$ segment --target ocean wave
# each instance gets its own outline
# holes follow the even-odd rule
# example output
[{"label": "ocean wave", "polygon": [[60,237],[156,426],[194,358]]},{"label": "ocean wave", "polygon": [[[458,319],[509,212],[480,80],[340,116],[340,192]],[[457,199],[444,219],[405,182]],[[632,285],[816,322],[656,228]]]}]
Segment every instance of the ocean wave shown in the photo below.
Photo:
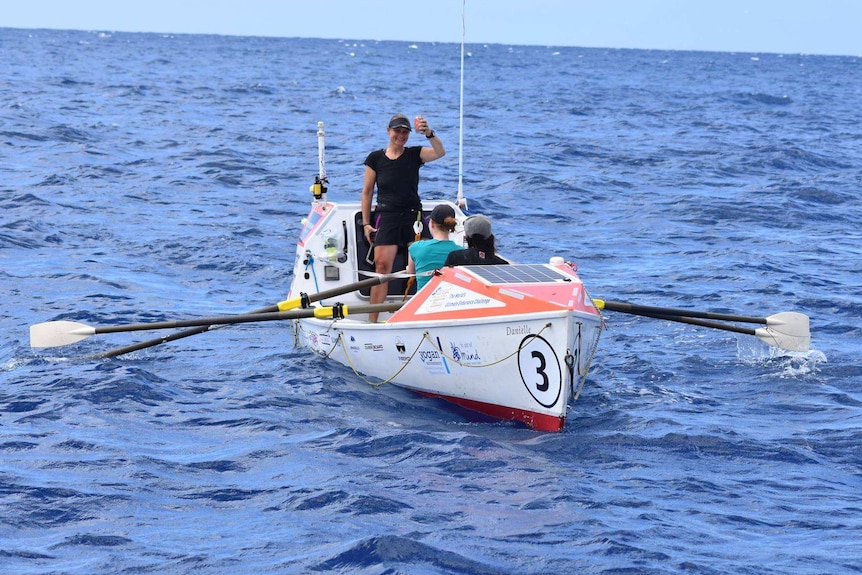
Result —
[{"label": "ocean wave", "polygon": [[373,568],[398,568],[411,570],[418,569],[441,569],[448,573],[470,575],[501,575],[511,571],[502,566],[473,560],[461,554],[424,543],[414,538],[392,535],[384,535],[363,539],[352,543],[350,547],[327,559],[310,566],[312,571],[350,571],[363,572]]}]

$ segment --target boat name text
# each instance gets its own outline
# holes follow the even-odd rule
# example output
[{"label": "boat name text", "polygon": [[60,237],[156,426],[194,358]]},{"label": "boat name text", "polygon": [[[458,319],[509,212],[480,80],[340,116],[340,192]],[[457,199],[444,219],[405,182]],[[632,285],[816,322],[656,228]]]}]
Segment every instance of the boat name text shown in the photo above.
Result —
[{"label": "boat name text", "polygon": [[506,336],[517,335],[527,335],[532,333],[530,326],[526,324],[514,327],[510,326],[507,326],[506,331]]}]

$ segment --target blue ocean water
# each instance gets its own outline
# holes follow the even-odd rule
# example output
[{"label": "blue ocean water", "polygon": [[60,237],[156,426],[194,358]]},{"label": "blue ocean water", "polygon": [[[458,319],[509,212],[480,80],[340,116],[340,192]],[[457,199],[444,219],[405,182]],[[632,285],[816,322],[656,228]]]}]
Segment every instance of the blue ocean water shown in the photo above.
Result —
[{"label": "blue ocean water", "polygon": [[358,200],[365,154],[386,144],[385,125],[391,113],[424,114],[450,150],[447,157],[423,169],[422,197],[454,199],[458,180],[460,45],[0,29],[0,294],[0,572],[17,574],[236,573],[498,574],[581,573],[823,574],[857,573],[862,539],[861,190],[862,186],[862,59],[851,57],[469,45],[465,69],[463,179],[470,210],[492,216],[502,252],[516,261],[537,262],[556,254],[576,262],[592,296],[652,305],[763,316],[794,310],[810,315],[814,348],[808,353],[777,352],[748,336],[610,312],[591,373],[562,434],[537,433],[517,424],[490,421],[392,387],[370,388],[348,370],[295,349],[288,326],[268,323],[229,327],[110,360],[85,356],[151,337],[139,334],[100,335],[70,347],[31,350],[28,326],[59,318],[101,325],[242,313],[283,300],[291,280],[295,239],[311,198],[307,190],[317,171],[317,121],[325,122],[331,201]]}]

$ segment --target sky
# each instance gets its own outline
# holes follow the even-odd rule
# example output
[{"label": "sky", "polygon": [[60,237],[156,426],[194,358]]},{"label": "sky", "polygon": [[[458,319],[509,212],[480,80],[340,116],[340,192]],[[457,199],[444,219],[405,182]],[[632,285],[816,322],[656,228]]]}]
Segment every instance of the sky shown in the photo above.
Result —
[{"label": "sky", "polygon": [[351,40],[401,40],[411,42],[449,42],[473,44],[498,44],[625,48],[862,56],[862,0],[409,0],[401,3],[391,0],[20,0],[5,2],[0,13],[0,27],[64,29],[115,32],[119,31],[323,38]]}]

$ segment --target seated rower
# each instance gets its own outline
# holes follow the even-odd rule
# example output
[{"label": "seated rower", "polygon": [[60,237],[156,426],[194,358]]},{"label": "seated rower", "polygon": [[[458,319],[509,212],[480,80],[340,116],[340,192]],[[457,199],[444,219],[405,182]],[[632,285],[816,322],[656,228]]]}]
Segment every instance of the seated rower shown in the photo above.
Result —
[{"label": "seated rower", "polygon": [[432,239],[417,241],[409,245],[407,272],[416,274],[416,281],[417,291],[424,287],[430,279],[432,270],[441,268],[449,253],[460,248],[457,244],[449,239],[450,232],[454,231],[456,223],[455,212],[451,206],[446,204],[440,204],[433,209],[430,215],[428,225]]},{"label": "seated rower", "polygon": [[490,265],[509,264],[506,260],[496,255],[494,237],[492,233],[490,220],[485,215],[476,215],[466,219],[464,223],[464,232],[468,248],[450,252],[444,262],[444,266],[471,265]]}]

